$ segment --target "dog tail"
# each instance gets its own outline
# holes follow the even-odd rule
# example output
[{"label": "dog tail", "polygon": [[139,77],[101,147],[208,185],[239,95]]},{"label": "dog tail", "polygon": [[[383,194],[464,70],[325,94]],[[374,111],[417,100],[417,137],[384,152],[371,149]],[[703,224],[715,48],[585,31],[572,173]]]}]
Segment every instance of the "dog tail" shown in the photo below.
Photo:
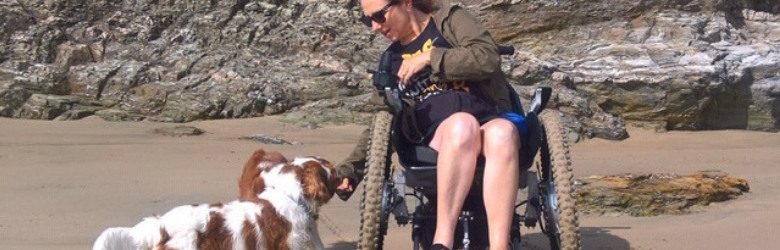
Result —
[{"label": "dog tail", "polygon": [[120,227],[109,228],[103,231],[94,243],[93,250],[139,250],[152,249],[161,242],[163,241],[166,236],[163,232],[160,221],[156,218],[147,218],[132,228]]}]

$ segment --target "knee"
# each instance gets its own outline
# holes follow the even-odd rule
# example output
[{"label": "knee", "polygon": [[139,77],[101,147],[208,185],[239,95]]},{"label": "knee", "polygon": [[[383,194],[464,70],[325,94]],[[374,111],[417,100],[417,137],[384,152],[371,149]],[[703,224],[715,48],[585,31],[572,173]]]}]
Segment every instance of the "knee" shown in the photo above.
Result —
[{"label": "knee", "polygon": [[443,121],[437,129],[436,134],[444,139],[451,144],[456,144],[462,146],[472,145],[476,147],[480,142],[479,132],[480,128],[479,122],[471,115],[467,113],[455,113]]},{"label": "knee", "polygon": [[496,119],[483,126],[483,136],[486,146],[504,149],[518,149],[520,144],[520,139],[519,132],[513,123],[505,119]]},{"label": "knee", "polygon": [[452,136],[464,138],[477,137],[479,130],[479,124],[475,117],[467,113],[455,113],[443,121],[440,126],[441,130],[449,136]]}]

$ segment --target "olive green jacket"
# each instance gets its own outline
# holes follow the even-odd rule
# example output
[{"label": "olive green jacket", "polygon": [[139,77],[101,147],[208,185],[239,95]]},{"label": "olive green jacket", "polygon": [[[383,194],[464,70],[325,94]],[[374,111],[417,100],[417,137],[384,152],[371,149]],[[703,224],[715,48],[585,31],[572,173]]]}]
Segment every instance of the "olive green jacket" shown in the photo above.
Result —
[{"label": "olive green jacket", "polygon": [[[432,14],[436,26],[453,48],[442,48],[434,47],[431,51],[431,63],[433,76],[435,81],[447,81],[468,80],[472,82],[476,81],[483,92],[497,104],[499,111],[511,111],[507,81],[500,67],[500,57],[497,52],[497,46],[491,36],[475,17],[458,5],[443,1]],[[362,135],[352,153],[342,162],[338,164],[337,168],[340,175],[351,178],[356,186],[362,179],[366,161],[366,150],[368,146],[369,136],[368,129]]]},{"label": "olive green jacket", "polygon": [[460,6],[445,2],[443,6],[433,13],[433,18],[437,27],[447,41],[451,44],[453,48],[442,48],[434,47],[431,51],[431,64],[434,80],[453,81],[462,80],[477,81],[477,86],[496,103],[500,112],[511,111],[511,104],[506,79],[501,69],[501,59],[497,51],[497,46],[493,39],[488,32],[473,15],[469,13]]}]

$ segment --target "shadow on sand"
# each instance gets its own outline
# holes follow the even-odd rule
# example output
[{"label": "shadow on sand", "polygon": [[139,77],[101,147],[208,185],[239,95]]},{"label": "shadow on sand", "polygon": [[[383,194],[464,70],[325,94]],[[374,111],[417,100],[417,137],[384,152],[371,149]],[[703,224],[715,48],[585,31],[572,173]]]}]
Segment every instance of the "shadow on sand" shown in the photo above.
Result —
[{"label": "shadow on sand", "polygon": [[353,242],[339,241],[326,248],[328,250],[353,250],[357,248],[357,242]]},{"label": "shadow on sand", "polygon": [[[609,250],[629,250],[631,247],[628,241],[610,233],[611,231],[618,230],[627,230],[631,227],[581,227],[580,229],[582,249],[586,250],[590,249]],[[550,249],[549,241],[547,237],[541,233],[532,233],[528,234],[524,234],[522,248],[524,249],[537,250],[543,250]],[[341,241],[331,245],[327,250],[353,250],[357,248],[357,242],[352,242]]]},{"label": "shadow on sand", "polygon": [[[626,250],[631,249],[630,243],[626,240],[610,233],[612,230],[626,230],[631,228],[629,227],[581,227],[580,230],[582,249],[591,249]],[[545,234],[539,233],[523,234],[523,249],[550,249],[549,241]]]}]

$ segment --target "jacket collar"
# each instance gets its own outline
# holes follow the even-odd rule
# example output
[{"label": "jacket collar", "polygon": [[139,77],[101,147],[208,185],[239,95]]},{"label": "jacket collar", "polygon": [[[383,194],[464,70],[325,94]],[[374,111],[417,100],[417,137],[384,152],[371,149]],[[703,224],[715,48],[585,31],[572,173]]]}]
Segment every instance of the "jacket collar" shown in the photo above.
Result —
[{"label": "jacket collar", "polygon": [[441,27],[446,19],[449,17],[453,10],[457,8],[461,8],[460,4],[456,2],[452,2],[447,0],[443,0],[436,6],[436,10],[434,12],[433,17],[437,25],[437,26]]},{"label": "jacket collar", "polygon": [[436,26],[439,30],[444,35],[446,40],[452,39],[446,35],[443,29],[445,21],[448,19],[453,11],[458,8],[462,8],[459,2],[454,2],[446,0],[439,1],[433,14],[433,18]]}]

